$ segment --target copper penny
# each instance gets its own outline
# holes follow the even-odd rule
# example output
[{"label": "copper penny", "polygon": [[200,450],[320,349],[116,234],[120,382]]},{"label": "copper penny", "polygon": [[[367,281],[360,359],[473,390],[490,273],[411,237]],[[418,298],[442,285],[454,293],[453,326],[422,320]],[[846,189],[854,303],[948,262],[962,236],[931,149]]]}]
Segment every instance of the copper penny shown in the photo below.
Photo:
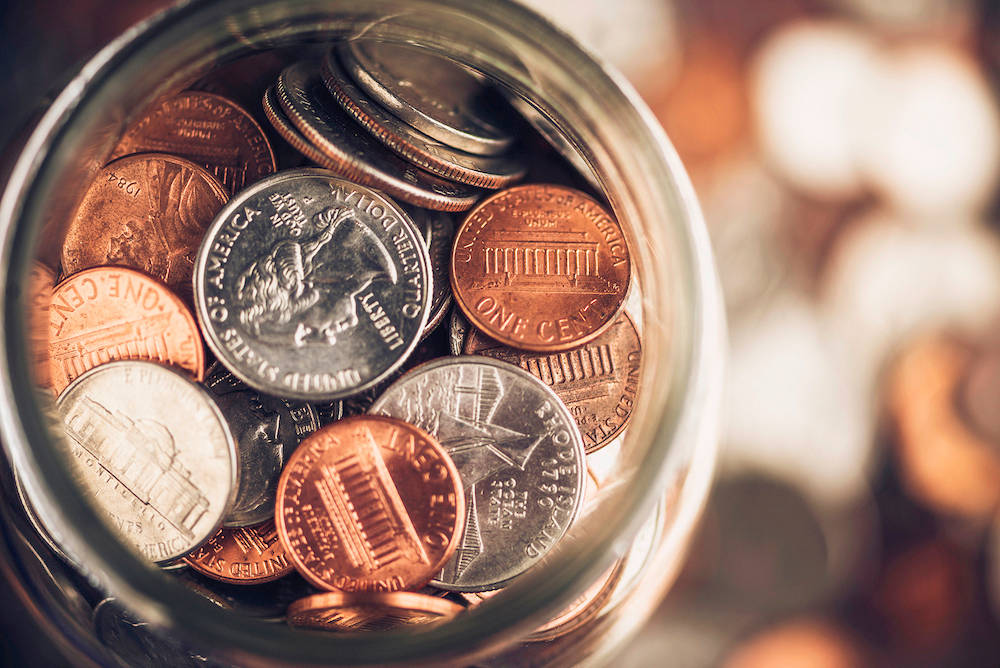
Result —
[{"label": "copper penny", "polygon": [[562,186],[533,184],[514,187],[490,196],[468,215],[456,235],[450,270],[455,299],[472,324],[499,342],[518,348],[543,352],[567,350],[592,340],[613,324],[621,310],[629,287],[631,268],[629,251],[618,223],[596,201],[580,191]]},{"label": "copper penny", "polygon": [[351,631],[384,631],[408,625],[420,625],[443,621],[455,616],[464,609],[462,605],[441,597],[412,592],[377,592],[349,593],[334,592],[311,595],[292,603],[288,608],[287,621],[292,626],[324,630]]},{"label": "copper penny", "polygon": [[625,559],[619,559],[578,597],[553,618],[531,633],[525,640],[531,642],[551,640],[569,633],[584,626],[596,617],[607,604],[621,579],[624,569]]},{"label": "copper penny", "polygon": [[463,487],[456,467],[442,447],[428,433],[397,419],[366,415],[345,419],[324,427],[304,440],[289,460],[278,482],[276,519],[279,535],[297,570],[315,586],[330,590],[382,592],[419,588],[437,574],[458,546],[465,514]]},{"label": "copper penny", "polygon": [[294,570],[279,539],[274,520],[269,520],[261,524],[247,527],[221,529],[208,541],[184,558],[185,562],[198,572],[210,578],[232,584],[261,584],[281,578]]},{"label": "copper penny", "polygon": [[112,158],[143,152],[159,152],[180,156],[204,167],[232,194],[277,170],[273,151],[261,127],[246,110],[225,97],[206,92],[185,91],[159,101],[139,120],[130,126],[112,153]]},{"label": "copper penny", "polygon": [[203,168],[186,159],[164,154],[147,153],[123,157],[106,165],[90,186],[68,227],[62,251],[62,265],[66,276],[92,266],[119,265],[140,269],[185,295],[190,295],[194,260],[200,243],[209,224],[228,199],[227,193],[217,180]]},{"label": "copper penny", "polygon": [[26,319],[28,330],[28,341],[32,357],[32,367],[36,384],[42,387],[51,387],[51,378],[49,356],[49,312],[56,276],[50,268],[40,262],[34,261],[27,277],[27,289],[25,305],[27,309]]},{"label": "copper penny", "polygon": [[196,380],[201,380],[204,372],[204,352],[196,322],[185,304],[161,283],[137,271],[121,267],[97,267],[77,273],[55,286],[49,312],[50,329],[48,346],[52,387],[57,394],[82,373],[105,362],[128,359],[153,361],[175,366],[188,372]]},{"label": "copper penny", "polygon": [[464,353],[484,355],[505,361],[521,367],[550,386],[568,407],[580,430],[588,454],[606,445],[624,429],[630,418],[638,386],[641,356],[641,344],[637,330],[628,315],[623,312],[611,327],[585,345],[567,351],[544,354],[519,350],[496,342],[474,329],[468,333],[464,346]]}]

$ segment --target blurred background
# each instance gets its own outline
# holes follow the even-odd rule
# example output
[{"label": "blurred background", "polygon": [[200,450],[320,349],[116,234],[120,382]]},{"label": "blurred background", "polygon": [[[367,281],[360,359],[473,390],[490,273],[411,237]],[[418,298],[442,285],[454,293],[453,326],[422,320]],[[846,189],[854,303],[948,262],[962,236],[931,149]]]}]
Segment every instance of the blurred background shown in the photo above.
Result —
[{"label": "blurred background", "polygon": [[[532,4],[626,74],[660,120],[692,176],[715,247],[729,316],[730,350],[727,411],[717,484],[682,578],[644,633],[630,645],[620,663],[626,666],[1000,666],[1000,528],[995,521],[1000,494],[1000,146],[1000,4],[986,0],[531,0]],[[50,94],[95,50],[136,21],[167,3],[157,1],[3,2],[0,73],[6,89],[0,117],[0,175]],[[0,648],[10,665],[56,665],[9,591],[0,591]]]}]

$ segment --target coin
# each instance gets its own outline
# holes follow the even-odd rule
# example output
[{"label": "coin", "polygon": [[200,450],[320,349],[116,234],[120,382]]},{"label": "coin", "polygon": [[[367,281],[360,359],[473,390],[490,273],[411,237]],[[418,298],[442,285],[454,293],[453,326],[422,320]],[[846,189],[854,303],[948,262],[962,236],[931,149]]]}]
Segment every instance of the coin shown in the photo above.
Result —
[{"label": "coin", "polygon": [[185,159],[165,154],[148,153],[123,157],[106,165],[87,190],[67,230],[62,252],[62,269],[67,276],[85,268],[102,265],[124,265],[142,270],[183,294],[189,294],[195,254],[206,228],[228,199],[225,189],[203,168]]},{"label": "coin", "polygon": [[464,350],[464,343],[471,326],[468,320],[463,314],[457,305],[453,305],[451,309],[449,320],[449,347],[452,355],[462,355]]},{"label": "coin", "polygon": [[355,40],[343,44],[339,49],[342,62],[357,84],[380,104],[404,121],[431,137],[450,146],[475,154],[495,155],[508,149],[513,141],[513,132],[504,118],[496,112],[496,107],[485,103],[486,88],[475,76],[458,64],[428,51],[405,46],[368,40]]},{"label": "coin", "polygon": [[51,386],[50,356],[49,351],[50,319],[49,313],[56,276],[50,268],[37,261],[32,261],[26,284],[26,299],[25,303],[28,340],[32,358],[32,370],[36,384],[46,388]]},{"label": "coin", "polygon": [[374,102],[351,81],[344,72],[335,51],[327,51],[322,65],[321,76],[329,91],[347,112],[383,144],[408,161],[428,171],[444,178],[479,187],[493,189],[508,186],[523,177],[527,167],[520,158],[509,155],[479,155],[454,148],[423,133]]},{"label": "coin", "polygon": [[289,456],[304,438],[319,428],[320,420],[315,408],[308,403],[291,401],[259,393],[238,379],[216,361],[208,370],[203,383],[226,418],[239,450],[240,469],[237,495],[232,509],[223,522],[226,527],[246,526],[259,524],[274,516],[275,491],[280,473]]},{"label": "coin", "polygon": [[464,353],[484,355],[517,365],[541,380],[555,391],[573,415],[583,438],[587,455],[609,443],[625,428],[631,415],[638,387],[641,357],[641,345],[638,333],[630,318],[624,311],[611,327],[585,345],[567,351],[547,354],[522,351],[497,343],[473,328],[464,343]]},{"label": "coin", "polygon": [[55,286],[49,312],[48,348],[52,388],[58,393],[76,378],[89,369],[111,360],[130,359],[150,360],[172,365],[187,371],[194,379],[201,380],[204,372],[204,351],[196,322],[183,302],[159,282],[137,271],[123,267],[95,267],[75,274]]},{"label": "coin", "polygon": [[[329,94],[321,78],[318,65],[305,62],[285,68],[275,87],[275,97],[286,117],[306,141],[319,151],[323,159],[318,162],[350,180],[382,190],[392,196],[415,205],[439,210],[458,211],[469,209],[484,191],[477,188],[443,179],[417,167],[391,152],[352,119]],[[313,159],[315,151],[310,151],[306,156]],[[275,128],[281,133],[283,127],[276,123]]]},{"label": "coin", "polygon": [[242,190],[216,218],[198,253],[195,282],[196,308],[209,347],[228,369],[254,389],[273,395],[310,401],[323,401],[352,395],[378,383],[400,365],[416,345],[430,309],[430,272],[427,251],[416,228],[403,211],[383,195],[317,168],[283,171]]},{"label": "coin", "polygon": [[154,562],[168,562],[193,550],[217,530],[232,500],[236,482],[237,449],[222,415],[204,389],[173,369],[150,362],[129,360],[108,363],[87,371],[66,388],[56,402],[65,426],[66,459],[80,484],[124,540]]},{"label": "coin", "polygon": [[549,387],[527,372],[504,362],[476,355],[429,361],[395,382],[372,407],[370,413],[398,418],[428,431],[442,444],[458,467],[466,493],[465,529],[457,551],[434,581],[434,586],[454,591],[478,591],[499,588],[534,565],[559,541],[580,510],[586,470],[582,440],[571,414]]},{"label": "coin", "polygon": [[412,592],[344,593],[339,592],[329,592],[309,596],[289,605],[287,620],[291,626],[323,630],[352,631],[385,631],[408,625],[420,625],[443,621],[455,616],[463,610],[463,606],[444,598]]},{"label": "coin", "polygon": [[432,282],[430,315],[423,333],[424,338],[440,324],[452,303],[452,294],[448,272],[455,229],[452,217],[448,213],[407,206],[403,206],[421,232],[429,254]]},{"label": "coin", "polygon": [[161,152],[183,157],[206,168],[231,194],[275,171],[276,165],[274,154],[262,129],[247,111],[227,98],[207,92],[184,91],[158,101],[141,119],[130,126],[112,153],[112,158],[143,152]]},{"label": "coin", "polygon": [[304,441],[289,460],[279,482],[276,516],[279,535],[298,571],[317,588],[347,591],[387,592],[418,588],[428,582],[452,555],[458,543],[465,513],[461,482],[454,464],[438,443],[420,429],[395,419],[365,415],[345,419],[319,430]]},{"label": "coin", "polygon": [[255,526],[220,529],[212,538],[185,557],[185,562],[198,572],[210,578],[231,584],[252,585],[270,582],[289,574],[294,570],[279,539],[273,518]]},{"label": "coin", "polygon": [[451,281],[456,302],[472,323],[490,337],[509,346],[542,352],[567,350],[591,340],[611,325],[623,308],[630,281],[631,264],[628,248],[618,224],[597,202],[581,192],[566,187],[534,184],[518,186],[498,193],[481,202],[468,216],[457,231],[451,265]]}]

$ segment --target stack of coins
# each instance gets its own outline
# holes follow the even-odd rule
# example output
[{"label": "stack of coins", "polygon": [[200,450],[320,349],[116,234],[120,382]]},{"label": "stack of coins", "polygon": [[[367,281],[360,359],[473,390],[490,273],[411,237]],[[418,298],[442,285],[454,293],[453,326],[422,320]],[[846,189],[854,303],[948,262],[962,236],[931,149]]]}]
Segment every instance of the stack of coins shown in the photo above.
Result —
[{"label": "stack of coins", "polygon": [[[479,75],[431,52],[367,40],[336,44],[320,59],[285,66],[252,113],[219,94],[187,90],[157,102],[129,127],[68,224],[58,274],[39,264],[33,277],[32,321],[47,323],[47,335],[35,336],[37,381],[56,396],[69,467],[125,542],[222,606],[241,599],[232,589],[297,579],[298,584],[263,590],[291,625],[331,630],[374,630],[450,619],[532,569],[559,543],[604,480],[592,454],[622,437],[636,400],[641,362],[640,330],[624,310],[633,272],[627,243],[617,221],[596,197],[571,187],[541,183],[516,184],[534,162],[553,164],[558,158],[532,156],[530,128]],[[610,599],[623,573],[620,562],[532,639],[550,639],[585,623]],[[280,169],[259,112],[283,141],[316,166]],[[448,213],[471,209],[460,221]]]}]

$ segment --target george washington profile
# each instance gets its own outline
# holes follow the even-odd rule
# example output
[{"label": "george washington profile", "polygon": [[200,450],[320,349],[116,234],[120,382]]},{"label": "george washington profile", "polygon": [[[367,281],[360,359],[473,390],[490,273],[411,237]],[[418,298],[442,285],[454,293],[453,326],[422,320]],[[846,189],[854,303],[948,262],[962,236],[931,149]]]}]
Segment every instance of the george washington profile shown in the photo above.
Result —
[{"label": "george washington profile", "polygon": [[350,208],[329,208],[313,216],[314,228],[319,231],[309,239],[280,239],[245,269],[237,280],[236,293],[239,321],[258,337],[275,343],[290,342],[299,347],[314,343],[333,345],[338,334],[358,324],[355,297],[377,279],[386,279],[395,284],[398,279],[397,271],[385,246],[368,227],[354,219]]}]

